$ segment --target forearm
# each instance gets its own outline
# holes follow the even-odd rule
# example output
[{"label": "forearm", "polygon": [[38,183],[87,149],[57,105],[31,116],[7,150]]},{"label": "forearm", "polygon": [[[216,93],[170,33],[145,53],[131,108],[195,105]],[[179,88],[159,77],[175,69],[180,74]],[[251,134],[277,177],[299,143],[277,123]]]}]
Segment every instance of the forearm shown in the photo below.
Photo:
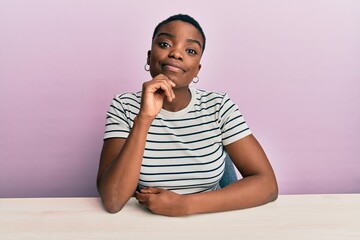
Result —
[{"label": "forearm", "polygon": [[241,209],[253,207],[265,204],[276,199],[278,194],[277,184],[274,176],[270,175],[266,176],[258,175],[253,175],[242,179],[222,189],[214,191],[190,195],[186,195],[185,199],[186,201],[187,214],[218,212]]},{"label": "forearm", "polygon": [[106,209],[110,212],[117,212],[122,209],[122,208],[131,197],[135,191],[136,187],[137,187],[146,140],[147,133],[151,122],[149,119],[135,118],[133,127],[120,152],[108,167],[103,172],[99,179],[98,187],[101,198]]}]

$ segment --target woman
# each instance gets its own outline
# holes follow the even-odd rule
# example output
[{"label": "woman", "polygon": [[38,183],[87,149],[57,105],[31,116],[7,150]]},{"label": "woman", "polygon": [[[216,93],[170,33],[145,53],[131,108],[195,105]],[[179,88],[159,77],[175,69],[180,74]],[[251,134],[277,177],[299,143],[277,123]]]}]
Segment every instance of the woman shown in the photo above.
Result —
[{"label": "woman", "polygon": [[[180,15],[170,17],[159,24],[154,31],[151,50],[147,53],[147,64],[144,69],[149,70],[153,79],[144,83],[141,92],[124,94],[116,96],[107,114],[107,122],[97,181],[98,190],[106,210],[112,213],[119,212],[129,199],[133,196],[144,206],[154,213],[169,216],[180,216],[201,213],[225,211],[252,207],[267,203],[277,198],[278,191],[274,172],[263,150],[249,129],[237,107],[225,94],[210,92],[189,87],[192,81],[198,81],[198,74],[201,68],[200,60],[205,47],[206,39],[202,29],[196,20],[187,15]],[[243,178],[223,188],[219,184],[224,171],[226,151]]]}]

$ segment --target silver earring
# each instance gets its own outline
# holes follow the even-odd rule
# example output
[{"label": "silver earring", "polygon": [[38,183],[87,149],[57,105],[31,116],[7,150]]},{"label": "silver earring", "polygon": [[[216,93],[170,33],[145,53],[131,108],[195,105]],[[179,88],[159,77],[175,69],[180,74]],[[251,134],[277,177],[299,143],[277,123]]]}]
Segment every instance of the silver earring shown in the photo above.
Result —
[{"label": "silver earring", "polygon": [[199,77],[197,75],[193,80],[192,82],[196,84],[197,83],[199,82]]},{"label": "silver earring", "polygon": [[144,67],[145,71],[149,71],[150,70],[150,66],[147,62]]}]

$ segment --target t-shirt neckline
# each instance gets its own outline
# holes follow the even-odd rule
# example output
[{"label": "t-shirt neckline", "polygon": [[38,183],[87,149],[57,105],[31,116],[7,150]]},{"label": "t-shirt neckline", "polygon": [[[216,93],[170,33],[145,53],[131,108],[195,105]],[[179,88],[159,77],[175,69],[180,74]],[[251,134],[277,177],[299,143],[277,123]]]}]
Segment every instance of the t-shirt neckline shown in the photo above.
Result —
[{"label": "t-shirt neckline", "polygon": [[165,110],[166,109],[161,109],[159,113],[159,116],[164,115],[162,116],[172,117],[176,117],[181,116],[189,112],[190,109],[192,109],[195,103],[196,98],[195,93],[195,89],[191,87],[189,87],[189,88],[191,95],[191,99],[188,105],[184,108],[178,111],[174,112]]}]

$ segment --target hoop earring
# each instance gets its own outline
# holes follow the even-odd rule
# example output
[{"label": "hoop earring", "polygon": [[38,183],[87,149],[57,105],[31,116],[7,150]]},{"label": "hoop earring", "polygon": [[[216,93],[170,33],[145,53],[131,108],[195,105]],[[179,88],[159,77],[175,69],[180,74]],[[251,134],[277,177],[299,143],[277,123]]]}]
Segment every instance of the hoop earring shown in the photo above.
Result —
[{"label": "hoop earring", "polygon": [[145,71],[149,71],[150,70],[150,66],[147,62],[144,67]]},{"label": "hoop earring", "polygon": [[199,77],[197,75],[193,80],[192,82],[196,84],[197,83],[199,82]]}]

